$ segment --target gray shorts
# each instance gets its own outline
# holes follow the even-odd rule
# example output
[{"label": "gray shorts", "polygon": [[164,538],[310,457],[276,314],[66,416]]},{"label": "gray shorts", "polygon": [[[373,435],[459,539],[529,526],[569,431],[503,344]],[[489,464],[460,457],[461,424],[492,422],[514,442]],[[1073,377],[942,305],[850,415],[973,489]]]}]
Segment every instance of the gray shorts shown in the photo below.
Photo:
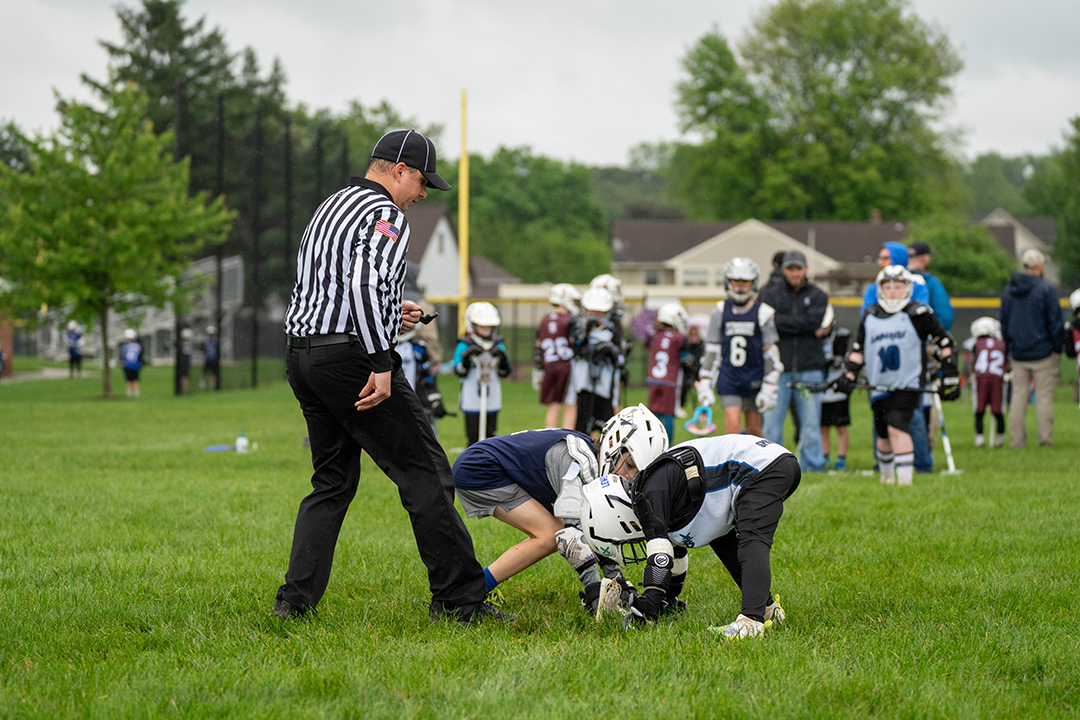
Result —
[{"label": "gray shorts", "polygon": [[512,484],[492,489],[473,489],[457,488],[456,491],[469,518],[481,518],[493,515],[496,508],[500,507],[508,512],[528,501],[533,499],[524,489],[516,484]]},{"label": "gray shorts", "polygon": [[740,407],[743,413],[759,413],[754,397],[745,397],[733,395],[721,395],[719,398],[720,404],[722,408],[735,407]]}]

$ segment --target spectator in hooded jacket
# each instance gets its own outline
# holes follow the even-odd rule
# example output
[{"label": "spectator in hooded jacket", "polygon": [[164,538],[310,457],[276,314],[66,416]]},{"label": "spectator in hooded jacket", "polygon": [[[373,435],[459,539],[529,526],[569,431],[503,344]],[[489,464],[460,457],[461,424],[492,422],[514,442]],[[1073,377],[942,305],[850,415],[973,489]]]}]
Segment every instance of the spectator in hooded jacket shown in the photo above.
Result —
[{"label": "spectator in hooded jacket", "polygon": [[1022,254],[1023,271],[1012,275],[1001,298],[1000,319],[1007,352],[1013,376],[1009,416],[1010,448],[1026,447],[1026,413],[1030,384],[1034,383],[1039,445],[1053,447],[1053,392],[1060,372],[1061,352],[1064,339],[1064,325],[1058,293],[1043,277],[1046,257],[1036,249],[1030,248]]}]

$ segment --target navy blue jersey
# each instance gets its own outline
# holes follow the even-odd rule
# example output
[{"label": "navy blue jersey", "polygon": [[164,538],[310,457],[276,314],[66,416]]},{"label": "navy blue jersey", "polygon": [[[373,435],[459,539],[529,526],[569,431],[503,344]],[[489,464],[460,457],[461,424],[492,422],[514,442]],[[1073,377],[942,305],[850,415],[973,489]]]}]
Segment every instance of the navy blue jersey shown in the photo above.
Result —
[{"label": "navy blue jersey", "polygon": [[743,314],[735,314],[733,303],[724,303],[720,326],[721,360],[716,389],[717,395],[732,395],[744,397],[756,396],[761,387],[764,370],[764,362],[762,332],[760,313],[757,308]]},{"label": "navy blue jersey", "polygon": [[477,490],[492,489],[514,484],[519,486],[551,512],[557,495],[548,478],[545,462],[546,454],[551,447],[569,435],[573,435],[592,446],[592,440],[586,435],[572,430],[556,429],[522,431],[508,435],[492,437],[471,445],[458,457],[453,466],[453,476],[456,487]]},{"label": "navy blue jersey", "polygon": [[142,365],[143,357],[143,351],[141,346],[138,342],[132,341],[125,341],[120,348],[120,353],[122,358],[123,368],[130,370],[140,370]]},{"label": "navy blue jersey", "polygon": [[218,340],[209,338],[203,343],[204,361],[210,363],[215,363],[219,361],[219,345]]}]

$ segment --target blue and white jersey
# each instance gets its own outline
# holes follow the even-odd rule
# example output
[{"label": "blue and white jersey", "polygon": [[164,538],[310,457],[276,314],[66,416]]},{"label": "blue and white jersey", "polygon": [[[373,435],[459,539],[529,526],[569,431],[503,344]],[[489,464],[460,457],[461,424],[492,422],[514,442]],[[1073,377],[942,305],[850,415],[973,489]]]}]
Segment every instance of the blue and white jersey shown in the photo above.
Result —
[{"label": "blue and white jersey", "polygon": [[204,341],[203,346],[204,361],[208,363],[215,363],[219,361],[220,351],[219,341],[217,339],[209,338]]},{"label": "blue and white jersey", "polygon": [[120,348],[120,352],[124,369],[131,370],[140,370],[142,363],[142,347],[136,341],[125,341]]},{"label": "blue and white jersey", "polygon": [[397,342],[394,349],[402,361],[402,370],[409,385],[416,391],[419,369],[419,363],[415,345],[409,340]]},{"label": "blue and white jersey", "polygon": [[[481,385],[486,384],[486,413],[493,413],[501,410],[501,386],[498,370],[498,361],[488,352],[482,352],[472,363],[466,375],[461,378],[461,388],[459,398],[459,407],[463,413],[479,414],[481,410]],[[469,343],[459,341],[452,364],[456,366],[461,363],[465,351],[469,348]],[[483,373],[482,366],[486,368],[489,377],[487,384],[482,382]],[[505,346],[500,342],[497,346],[506,354]]]},{"label": "blue and white jersey", "polygon": [[764,370],[764,346],[775,344],[779,338],[775,328],[775,312],[771,306],[758,302],[746,309],[731,303],[719,301],[712,313],[706,337],[707,351],[712,350],[718,354],[719,364],[716,373],[716,394],[755,397],[761,387]]},{"label": "blue and white jersey", "polygon": [[[591,449],[593,441],[587,436],[572,430],[556,429],[523,431],[485,439],[470,446],[456,459],[452,469],[455,486],[465,489],[478,490],[488,490],[511,485],[519,486],[551,512],[555,504],[559,491],[548,476],[546,464],[547,452],[557,443],[570,436],[576,437]],[[596,473],[594,468],[591,473],[594,477]]]},{"label": "blue and white jersey", "polygon": [[694,518],[683,527],[669,531],[668,536],[673,544],[689,548],[704,546],[729,533],[735,524],[735,504],[744,484],[753,480],[765,469],[780,458],[791,453],[782,446],[766,439],[740,434],[729,434],[691,440],[680,444],[669,450],[669,454],[677,448],[694,447],[700,455],[704,466],[705,499]]},{"label": "blue and white jersey", "polygon": [[66,331],[65,339],[69,352],[69,356],[76,357],[81,355],[82,339],[82,334],[74,329],[70,331]]},{"label": "blue and white jersey", "polygon": [[[923,341],[915,327],[911,316],[904,310],[887,315],[883,311],[873,312],[881,306],[873,305],[867,312],[863,322],[865,370],[868,384],[872,387],[889,388],[880,390],[870,389],[871,399],[875,400],[889,395],[892,390],[921,388],[924,363]],[[920,304],[926,313],[929,308]]]},{"label": "blue and white jersey", "polygon": [[[571,381],[570,386],[574,397],[580,391],[589,391],[598,396],[610,399],[615,406],[619,403],[619,390],[618,361],[611,361],[592,353],[592,361],[588,355],[575,357],[572,361]],[[593,348],[605,343],[611,343],[617,347],[620,339],[613,330],[614,326],[605,319],[604,323],[590,331],[587,340],[587,345]]]}]

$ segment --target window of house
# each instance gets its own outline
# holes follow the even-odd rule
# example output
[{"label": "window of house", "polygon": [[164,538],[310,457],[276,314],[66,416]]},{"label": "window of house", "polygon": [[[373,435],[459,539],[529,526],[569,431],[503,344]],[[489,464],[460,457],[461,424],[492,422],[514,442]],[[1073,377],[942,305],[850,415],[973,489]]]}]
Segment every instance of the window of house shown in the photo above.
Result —
[{"label": "window of house", "polygon": [[683,286],[705,286],[708,284],[709,272],[707,268],[688,268],[683,270]]},{"label": "window of house", "polygon": [[647,269],[645,272],[645,285],[658,285],[660,280],[659,275],[659,269]]}]

